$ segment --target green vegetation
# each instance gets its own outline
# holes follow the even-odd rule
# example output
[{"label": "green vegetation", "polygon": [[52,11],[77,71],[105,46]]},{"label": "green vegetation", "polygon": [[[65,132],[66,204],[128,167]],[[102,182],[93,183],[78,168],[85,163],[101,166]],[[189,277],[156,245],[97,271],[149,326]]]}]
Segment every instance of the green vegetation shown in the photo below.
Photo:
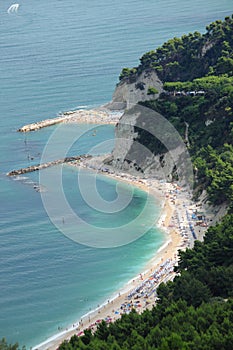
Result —
[{"label": "green vegetation", "polygon": [[[16,343],[12,345],[13,344],[9,344],[7,343],[5,338],[2,338],[0,341],[0,350],[20,350],[18,343]],[[25,346],[24,348],[23,346],[22,350],[26,350]]]},{"label": "green vegetation", "polygon": [[203,243],[196,241],[193,249],[188,249],[179,253],[179,263],[176,269],[179,274],[174,281],[166,284],[161,284],[158,290],[159,301],[152,311],[145,310],[140,316],[134,311],[127,315],[123,315],[121,319],[110,325],[102,322],[93,336],[89,330],[85,331],[85,335],[81,337],[73,336],[70,342],[63,342],[58,350],[71,350],[75,349],[102,350],[151,350],[190,349],[195,350],[232,349],[233,339],[232,325],[233,321],[233,233],[232,225],[233,215],[227,215],[221,223],[209,229]]},{"label": "green vegetation", "polygon": [[159,93],[159,91],[154,87],[149,86],[148,89],[147,94],[150,95],[154,95]]},{"label": "green vegetation", "polygon": [[135,68],[129,69],[131,68],[123,68],[119,78],[119,80],[127,79],[130,82],[135,82],[136,80],[136,75],[137,69]]},{"label": "green vegetation", "polygon": [[[233,38],[232,34],[233,26],[233,17],[226,17],[224,21],[218,20],[206,27],[207,32],[203,35],[198,32],[190,33],[179,38],[176,37],[168,41],[155,50],[146,53],[141,57],[139,66],[131,70],[131,74],[138,76],[142,71],[154,69],[158,74],[159,78],[163,81],[185,81],[190,80],[207,75],[215,75],[224,74],[233,75]],[[120,80],[124,79],[128,80],[128,73],[124,68],[120,76]]]},{"label": "green vegetation", "polygon": [[[228,17],[223,21],[216,21],[208,26],[206,34],[195,33],[172,39],[156,50],[143,55],[139,67],[123,70],[120,79],[133,82],[142,71],[154,69],[164,83],[164,91],[157,100],[146,101],[142,104],[160,113],[172,123],[186,142],[193,160],[196,178],[196,191],[207,190],[209,201],[214,204],[227,202],[231,211],[233,200],[233,48],[233,18]],[[158,289],[158,302],[152,311],[144,311],[141,316],[134,311],[109,325],[102,321],[94,335],[88,329],[82,337],[73,336],[70,342],[64,342],[58,349],[63,350],[84,349],[129,350],[189,350],[232,349],[233,339],[232,325],[233,317],[233,214],[228,214],[218,226],[209,228],[203,242],[196,241],[193,249],[179,252],[179,262],[176,268],[177,274],[173,282],[160,285]],[[137,141],[141,143],[155,154],[163,155],[166,151],[165,147],[149,133],[137,128]],[[153,89],[149,88],[147,93],[154,95]]]},{"label": "green vegetation", "polygon": [[[216,21],[207,27],[207,33],[203,35],[196,33],[184,36],[180,39],[174,38],[155,51],[145,54],[141,60],[141,64],[138,68],[138,72],[142,69],[155,67],[155,62],[159,61],[160,66],[158,74],[164,79],[164,92],[160,94],[159,99],[145,102],[144,105],[159,112],[173,124],[187,144],[196,172],[196,196],[206,188],[209,201],[214,205],[225,202],[232,207],[233,189],[233,160],[232,156],[233,136],[233,72],[232,68],[233,48],[233,19],[228,17],[223,21]],[[139,130],[138,140],[142,143],[150,144],[150,150],[155,154],[160,154],[164,152],[159,144],[149,136],[145,137],[144,132]],[[181,49],[181,42],[185,49]],[[177,72],[177,66],[181,67]]]},{"label": "green vegetation", "polygon": [[199,184],[202,184],[203,186],[207,186],[208,197],[209,201],[215,204],[220,204],[224,202],[228,202],[230,208],[232,208],[233,198],[233,148],[231,144],[224,144],[220,151],[218,151],[209,146],[203,148],[198,152],[194,162],[198,172]]},{"label": "green vegetation", "polygon": [[[140,60],[140,65],[130,70],[124,69],[121,74],[120,80],[135,80],[141,72],[154,69],[164,84],[164,91],[157,100],[150,100],[142,104],[160,113],[172,123],[186,142],[196,170],[196,196],[206,188],[209,201],[213,204],[219,204],[226,202],[230,207],[233,196],[233,161],[232,157],[233,135],[233,15],[230,17],[226,17],[224,21],[218,20],[206,27],[206,33],[202,35],[197,32],[184,35],[180,38],[174,38],[168,41],[154,51],[146,52]],[[148,147],[155,154],[164,154],[167,150],[154,137],[143,130],[137,130],[138,134],[137,141]],[[147,93],[153,96],[153,91],[150,87]]]},{"label": "green vegetation", "polygon": [[[206,34],[196,33],[170,40],[160,48],[143,55],[140,66],[131,70],[123,70],[121,80],[133,81],[143,70],[154,69],[164,82],[164,91],[157,100],[146,101],[142,104],[162,114],[175,126],[186,142],[193,160],[197,180],[196,187],[198,191],[207,190],[209,201],[214,204],[227,202],[231,211],[233,200],[233,54],[233,19],[228,17],[223,21],[217,21],[208,26]],[[152,311],[144,311],[141,316],[134,311],[112,324],[101,323],[93,336],[88,329],[82,337],[73,336],[69,343],[64,341],[59,350],[78,349],[135,350],[206,349],[231,349],[233,342],[232,324],[233,318],[233,214],[228,214],[219,225],[209,228],[203,242],[196,241],[193,249],[179,252],[179,262],[176,268],[177,274],[173,282],[160,285],[158,289],[158,302]],[[167,151],[162,144],[151,135],[137,127],[137,141],[141,143],[155,154],[162,154]],[[153,88],[149,88],[147,94],[155,94]]]},{"label": "green vegetation", "polygon": [[[200,192],[203,189],[207,189],[209,201],[214,204],[220,204],[227,201],[230,206],[233,196],[233,158],[232,154],[233,138],[233,77],[221,76],[213,76],[195,79],[191,82],[183,82],[169,83],[163,84],[167,92],[162,94],[158,100],[144,102],[144,105],[157,111],[167,118],[175,127],[186,142],[185,135],[186,125],[188,125],[188,142],[189,152],[192,158],[196,171],[197,180],[196,187]],[[190,95],[189,92],[201,91],[204,95]],[[153,151],[155,154],[160,152],[155,141]],[[142,137],[139,136],[140,142],[144,142]]]},{"label": "green vegetation", "polygon": [[[114,323],[107,325],[104,321],[99,325],[94,335],[87,329],[81,337],[73,336],[69,342],[65,341],[60,345],[59,350],[197,350],[231,350],[233,342],[233,252],[233,203],[233,17],[227,17],[224,22],[219,20],[207,26],[207,32],[203,35],[197,32],[170,40],[161,47],[142,56],[139,66],[133,69],[123,68],[120,81],[135,82],[138,75],[145,70],[155,70],[164,84],[164,91],[157,100],[145,101],[144,105],[160,113],[174,125],[187,144],[194,164],[197,194],[205,188],[209,201],[214,204],[228,203],[229,212],[217,226],[209,228],[203,242],[196,241],[193,249],[179,252],[179,262],[176,268],[177,274],[173,282],[159,285],[157,305],[150,311],[146,310],[140,315],[134,310],[128,315],[124,315]],[[163,155],[166,151],[164,146],[150,134],[138,128],[138,136],[136,140],[156,154]],[[17,345],[9,346],[2,340],[0,350],[17,350]],[[150,87],[146,93],[153,94],[157,93]],[[137,88],[143,89],[144,85]]]},{"label": "green vegetation", "polygon": [[214,76],[210,76],[199,78],[197,78],[192,81],[180,82],[181,81],[173,82],[165,82],[164,85],[164,89],[168,91],[182,91],[186,92],[203,90],[205,93],[217,95],[220,97],[230,94],[232,95],[233,93],[233,77],[229,77],[225,74],[226,75]]}]

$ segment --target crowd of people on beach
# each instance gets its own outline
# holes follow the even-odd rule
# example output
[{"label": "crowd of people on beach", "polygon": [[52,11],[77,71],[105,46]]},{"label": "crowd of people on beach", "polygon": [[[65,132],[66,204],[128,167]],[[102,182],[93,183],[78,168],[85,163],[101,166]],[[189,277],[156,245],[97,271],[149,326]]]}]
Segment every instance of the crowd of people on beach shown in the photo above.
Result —
[{"label": "crowd of people on beach", "polygon": [[[160,258],[153,263],[148,270],[139,274],[136,278],[132,280],[127,291],[119,292],[117,296],[98,307],[95,311],[91,311],[78,322],[74,324],[70,329],[62,330],[62,340],[67,339],[68,341],[73,334],[80,336],[84,335],[85,328],[95,332],[99,324],[104,321],[108,324],[115,321],[123,315],[130,313],[134,308],[139,314],[148,309],[152,309],[158,298],[157,293],[157,289],[161,282],[167,282],[175,277],[174,267],[178,262],[178,251],[186,249],[186,247],[192,247],[196,238],[192,231],[196,232],[198,219],[197,206],[191,200],[191,195],[187,195],[187,191],[181,188],[176,184],[150,179],[140,179],[134,176],[127,174],[127,181],[137,185],[141,184],[157,189],[164,200],[163,203],[164,209],[157,226],[167,231],[168,235],[173,232],[179,244],[175,246],[171,238],[162,249],[160,253]],[[91,157],[87,160],[79,161],[76,165],[90,168],[90,163],[92,169],[101,169],[98,161],[89,163]],[[167,211],[170,207],[172,210],[167,223]],[[114,177],[122,178],[122,174],[113,173]],[[204,229],[206,229],[206,219],[202,216],[202,223],[205,223]]]},{"label": "crowd of people on beach", "polygon": [[[151,273],[150,276],[144,279],[143,274],[139,275],[137,280],[132,281],[136,284],[136,287],[128,293],[125,297],[123,302],[116,308],[114,308],[114,301],[108,300],[108,304],[111,304],[113,308],[112,309],[107,316],[103,318],[99,318],[96,316],[97,319],[91,322],[91,318],[89,315],[88,318],[89,324],[87,328],[93,331],[97,329],[98,324],[104,321],[108,324],[113,322],[124,314],[128,314],[134,309],[139,313],[143,312],[147,308],[151,308],[154,304],[157,299],[157,295],[156,291],[159,284],[173,278],[174,276],[174,266],[176,261],[171,259],[167,259],[163,262],[161,262],[160,266]],[[82,319],[81,319],[76,329],[78,331],[76,335],[80,336],[84,334],[84,330],[83,328],[84,324]],[[139,279],[141,282],[138,286],[138,281]],[[121,297],[120,292],[117,298]],[[75,323],[72,327],[76,327]]]},{"label": "crowd of people on beach", "polygon": [[[140,313],[147,309],[151,309],[157,300],[157,288],[161,282],[165,282],[171,280],[175,277],[174,266],[177,265],[178,254],[174,254],[174,258],[169,258],[164,261],[162,257],[158,267],[153,271],[148,276],[144,277],[145,274],[141,274],[133,280],[134,288],[130,290],[128,294],[126,294],[124,300],[118,307],[114,308],[114,304],[110,314],[106,317],[101,319],[99,318],[90,324],[88,328],[94,331],[100,322],[103,320],[108,323],[113,322],[122,315],[129,313],[134,309]],[[193,245],[194,240],[196,239],[193,233],[196,219],[193,214],[195,210],[190,204],[186,197],[186,202],[185,202],[182,191],[176,184],[164,184],[164,196],[168,202],[173,205],[174,210],[168,227],[173,230],[174,230],[180,235],[181,239],[180,246],[176,249],[184,249]],[[139,180],[132,175],[127,175],[127,179],[135,180]],[[161,228],[164,224],[164,216],[161,216],[160,221]],[[83,329],[82,331],[79,326],[79,335],[83,335]],[[169,249],[170,242],[167,242],[167,249]],[[145,183],[147,180],[140,180],[141,183]]]},{"label": "crowd of people on beach", "polygon": [[[134,175],[119,173],[103,164],[106,155],[98,158],[86,157],[81,158],[76,162],[72,162],[73,165],[83,168],[91,169],[103,174],[124,180],[137,186],[141,186],[146,190],[152,189],[159,193],[163,204],[164,209],[157,224],[157,226],[166,231],[170,235],[172,231],[177,239],[178,245],[174,246],[172,237],[166,244],[161,251],[160,260],[154,264],[154,270],[151,264],[150,270],[142,273],[131,281],[129,292],[121,292],[113,299],[108,301],[103,305],[98,307],[95,311],[91,312],[84,317],[78,323],[74,323],[72,329],[67,330],[66,337],[68,340],[73,333],[82,337],[85,329],[89,329],[94,332],[97,328],[99,323],[104,321],[108,324],[121,317],[121,315],[129,313],[134,309],[139,313],[154,306],[157,300],[157,289],[161,282],[167,282],[175,277],[174,267],[178,262],[178,251],[188,247],[192,247],[196,238],[197,212],[197,207],[191,200],[191,195],[188,195],[186,190],[181,188],[176,183],[169,183],[151,178],[140,178]],[[167,221],[167,212],[170,207],[172,213]]]}]

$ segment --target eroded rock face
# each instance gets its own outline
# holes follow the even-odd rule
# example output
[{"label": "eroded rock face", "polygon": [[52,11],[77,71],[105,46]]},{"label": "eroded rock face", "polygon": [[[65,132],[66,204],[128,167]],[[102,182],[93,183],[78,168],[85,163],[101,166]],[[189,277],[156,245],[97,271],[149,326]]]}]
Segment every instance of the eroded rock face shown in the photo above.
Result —
[{"label": "eroded rock face", "polygon": [[[163,85],[161,81],[158,77],[155,71],[151,70],[149,71],[145,71],[140,74],[134,83],[130,83],[126,81],[123,81],[118,84],[114,92],[112,100],[106,107],[113,110],[120,110],[127,109],[138,103],[140,101],[144,101],[154,99],[156,99],[163,90]],[[148,88],[152,87],[158,90],[158,94],[148,95]]]},{"label": "eroded rock face", "polygon": [[170,181],[177,174],[180,184],[187,183],[188,179],[192,173],[192,164],[185,146],[179,134],[169,122],[163,116],[148,108],[138,105],[136,105],[125,112],[116,126],[116,136],[115,147],[110,158],[105,162],[114,168],[124,172],[128,172],[135,175],[139,175],[143,177],[150,176],[163,180]]}]

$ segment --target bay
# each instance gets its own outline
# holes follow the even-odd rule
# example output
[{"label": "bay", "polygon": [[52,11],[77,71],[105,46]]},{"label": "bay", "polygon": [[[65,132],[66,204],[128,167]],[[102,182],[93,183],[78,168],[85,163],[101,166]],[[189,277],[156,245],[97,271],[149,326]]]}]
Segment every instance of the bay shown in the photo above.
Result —
[{"label": "bay", "polygon": [[[164,241],[163,233],[152,229],[140,239],[126,246],[109,249],[96,249],[78,244],[65,237],[50,221],[44,208],[39,194],[33,187],[38,181],[38,174],[31,174],[13,181],[5,175],[12,169],[39,163],[45,146],[56,128],[52,127],[25,135],[17,133],[17,129],[24,124],[56,116],[59,112],[79,108],[90,108],[101,105],[110,100],[121,69],[138,65],[141,55],[161,45],[167,39],[197,30],[204,33],[206,24],[217,19],[222,19],[232,13],[232,2],[228,0],[197,1],[193,2],[170,0],[145,1],[131,0],[120,1],[94,0],[88,3],[82,0],[20,1],[18,13],[6,13],[12,1],[7,0],[0,3],[0,103],[1,107],[0,126],[0,293],[0,338],[5,336],[9,342],[17,342],[28,347],[34,346],[56,332],[58,327],[65,327],[105,300],[138,272]],[[90,151],[94,145],[114,138],[113,126],[101,126],[94,138],[80,126],[84,136],[69,150],[70,154],[82,154]],[[97,217],[79,201],[78,191],[74,195],[71,184],[76,181],[77,172],[67,167],[64,171],[64,184],[66,193],[73,207],[82,211],[84,216],[97,220],[99,225],[106,223],[106,217]],[[110,201],[116,198],[115,181],[101,178],[99,182],[99,190],[103,197]],[[136,216],[148,199],[143,191],[135,189],[130,209]],[[160,205],[151,200],[151,211],[159,215]],[[127,218],[122,216],[113,220],[118,225]],[[56,150],[56,157],[62,150],[59,141]],[[107,148],[101,152],[111,151],[113,143]]]}]

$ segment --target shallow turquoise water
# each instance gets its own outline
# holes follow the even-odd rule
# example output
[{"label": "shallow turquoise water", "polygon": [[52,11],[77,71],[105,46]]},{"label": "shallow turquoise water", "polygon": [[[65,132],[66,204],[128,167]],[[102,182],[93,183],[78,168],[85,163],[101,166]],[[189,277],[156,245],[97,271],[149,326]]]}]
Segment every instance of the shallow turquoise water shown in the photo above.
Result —
[{"label": "shallow turquoise water", "polygon": [[[1,200],[0,227],[0,338],[4,336],[11,342],[19,341],[21,345],[26,344],[28,348],[40,342],[57,331],[58,326],[63,327],[69,324],[104,300],[141,269],[147,260],[165,239],[159,231],[152,230],[133,243],[123,247],[108,249],[96,249],[78,244],[67,238],[51,223],[43,206],[40,194],[34,191],[33,184],[38,181],[38,174],[32,174],[14,181],[6,177],[6,172],[19,167],[40,162],[42,152],[55,128],[51,127],[25,136],[15,132],[20,126],[49,117],[55,117],[58,112],[85,106],[90,107],[102,104],[110,100],[121,69],[137,65],[142,54],[160,45],[167,39],[195,30],[204,31],[207,23],[232,13],[232,0],[197,1],[193,2],[169,0],[146,1],[128,0],[122,2],[102,0],[94,0],[90,3],[80,0],[54,1],[29,1],[22,0],[17,14],[7,14],[11,1],[0,2],[0,79],[1,83],[0,98],[1,111],[0,124],[0,196]],[[90,210],[80,199],[79,193],[72,187],[77,175],[76,171],[67,167],[63,173],[64,190],[71,206],[87,219],[101,226],[112,221],[116,225],[130,219],[129,215],[137,215],[148,199],[143,192],[136,190],[128,211],[110,219]],[[99,127],[95,138],[90,133],[85,133],[85,126],[78,127],[85,134],[69,151],[70,155],[89,152],[95,144],[114,138],[113,126]],[[107,201],[116,198],[115,181],[100,178],[98,183],[100,193]],[[57,157],[62,151],[62,142],[57,141],[55,152],[50,154]],[[151,210],[159,214],[159,205],[151,201]],[[109,151],[113,145],[109,145],[103,152]]]}]

